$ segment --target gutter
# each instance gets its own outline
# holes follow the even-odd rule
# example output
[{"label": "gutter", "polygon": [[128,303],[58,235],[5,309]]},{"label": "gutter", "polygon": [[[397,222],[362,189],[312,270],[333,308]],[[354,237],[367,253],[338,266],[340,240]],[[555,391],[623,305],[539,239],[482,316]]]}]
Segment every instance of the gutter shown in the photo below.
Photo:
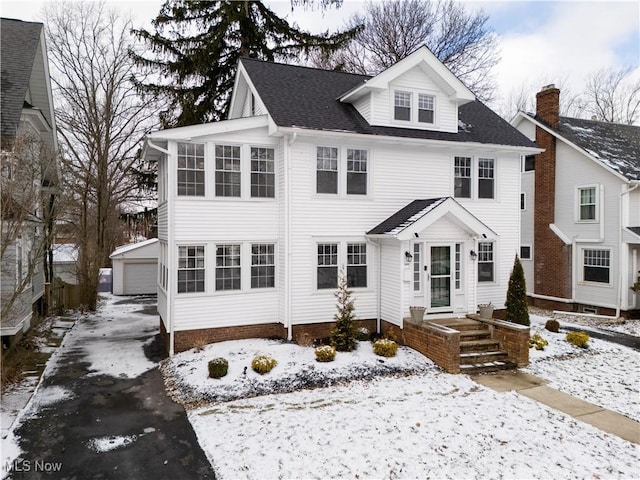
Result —
[{"label": "gutter", "polygon": [[291,238],[291,219],[292,215],[291,210],[291,195],[289,185],[291,174],[291,154],[290,149],[297,139],[297,133],[295,130],[291,136],[285,136],[284,161],[284,197],[285,220],[285,248],[286,252],[285,257],[285,320],[287,327],[287,340],[292,342],[292,325],[293,321],[291,317],[291,270],[292,257]]}]

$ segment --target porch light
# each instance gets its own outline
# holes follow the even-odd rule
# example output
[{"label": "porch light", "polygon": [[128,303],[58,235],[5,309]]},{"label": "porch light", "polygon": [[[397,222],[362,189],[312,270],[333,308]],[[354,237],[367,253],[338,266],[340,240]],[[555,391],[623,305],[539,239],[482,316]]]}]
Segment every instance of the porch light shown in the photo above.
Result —
[{"label": "porch light", "polygon": [[413,256],[409,251],[405,251],[405,261],[408,263],[412,262]]},{"label": "porch light", "polygon": [[475,261],[477,258],[477,253],[473,250],[471,250],[470,253],[470,257],[472,261]]}]

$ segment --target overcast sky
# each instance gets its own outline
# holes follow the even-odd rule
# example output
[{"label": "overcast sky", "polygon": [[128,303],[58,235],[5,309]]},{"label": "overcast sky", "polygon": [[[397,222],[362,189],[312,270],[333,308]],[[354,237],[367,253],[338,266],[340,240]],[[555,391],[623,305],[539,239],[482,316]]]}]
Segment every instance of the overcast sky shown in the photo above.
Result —
[{"label": "overcast sky", "polygon": [[[537,88],[549,83],[564,84],[576,92],[582,91],[586,75],[600,68],[630,66],[636,68],[635,75],[640,79],[640,0],[612,1],[470,1],[465,2],[469,9],[483,8],[489,16],[490,25],[499,36],[501,60],[495,71],[499,95],[505,97],[511,90],[519,88],[523,83],[531,84]],[[298,8],[292,13],[289,1],[266,1],[276,12],[296,22],[298,26],[316,33],[327,30],[335,30],[343,26],[345,19],[362,8],[363,1],[345,0],[342,8],[324,13],[310,11]],[[162,0],[108,0],[109,4],[132,15],[136,24],[148,27],[152,18],[159,12]],[[0,16],[33,21],[41,20],[40,12],[45,0],[3,0],[0,4]]]}]

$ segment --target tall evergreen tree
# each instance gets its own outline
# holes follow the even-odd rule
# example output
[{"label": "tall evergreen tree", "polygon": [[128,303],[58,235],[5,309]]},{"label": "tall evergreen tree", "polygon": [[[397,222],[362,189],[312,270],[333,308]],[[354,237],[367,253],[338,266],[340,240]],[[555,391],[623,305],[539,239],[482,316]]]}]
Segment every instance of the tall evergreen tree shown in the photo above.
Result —
[{"label": "tall evergreen tree", "polygon": [[[293,61],[316,50],[331,52],[353,37],[359,27],[331,35],[327,32],[315,35],[301,30],[279,17],[261,1],[166,0],[159,14],[152,23],[155,33],[144,30],[134,30],[135,34],[147,43],[156,57],[152,58],[132,53],[133,58],[140,66],[151,67],[163,81],[146,83],[134,79],[139,89],[167,102],[161,114],[161,121],[165,127],[183,126],[218,120],[226,119],[237,63],[242,56],[270,61]],[[341,0],[321,0],[320,5],[324,8],[331,4],[340,5]],[[292,5],[311,5],[312,1],[293,0]]]},{"label": "tall evergreen tree", "polygon": [[522,265],[517,255],[516,255],[513,267],[508,284],[507,297],[505,304],[507,311],[507,320],[516,323],[529,326],[530,324],[526,291],[526,284],[525,277]]}]

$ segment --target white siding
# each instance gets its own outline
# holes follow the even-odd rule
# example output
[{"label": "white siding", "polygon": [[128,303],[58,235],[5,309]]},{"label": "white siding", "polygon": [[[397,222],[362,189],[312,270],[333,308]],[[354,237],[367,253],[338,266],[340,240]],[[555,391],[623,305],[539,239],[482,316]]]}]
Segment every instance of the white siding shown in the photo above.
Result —
[{"label": "white siding", "polygon": [[160,317],[165,327],[165,330],[169,331],[168,318],[168,307],[167,296],[165,292],[158,288],[157,305],[157,310]]},{"label": "white siding", "polygon": [[367,94],[355,101],[353,105],[364,118],[367,122],[371,123],[371,108],[372,96],[371,94]]},{"label": "white siding", "polygon": [[531,247],[532,256],[531,260],[522,259],[522,263],[528,292],[533,294],[534,288],[534,266],[536,252],[534,248],[534,211],[535,189],[535,171],[523,172],[521,178],[521,191],[525,196],[525,210],[521,210],[521,245],[526,245]]},{"label": "white siding", "polygon": [[401,326],[402,322],[402,291],[401,286],[403,281],[402,276],[403,263],[401,246],[400,242],[390,241],[385,241],[381,253],[381,318],[391,323]]}]

